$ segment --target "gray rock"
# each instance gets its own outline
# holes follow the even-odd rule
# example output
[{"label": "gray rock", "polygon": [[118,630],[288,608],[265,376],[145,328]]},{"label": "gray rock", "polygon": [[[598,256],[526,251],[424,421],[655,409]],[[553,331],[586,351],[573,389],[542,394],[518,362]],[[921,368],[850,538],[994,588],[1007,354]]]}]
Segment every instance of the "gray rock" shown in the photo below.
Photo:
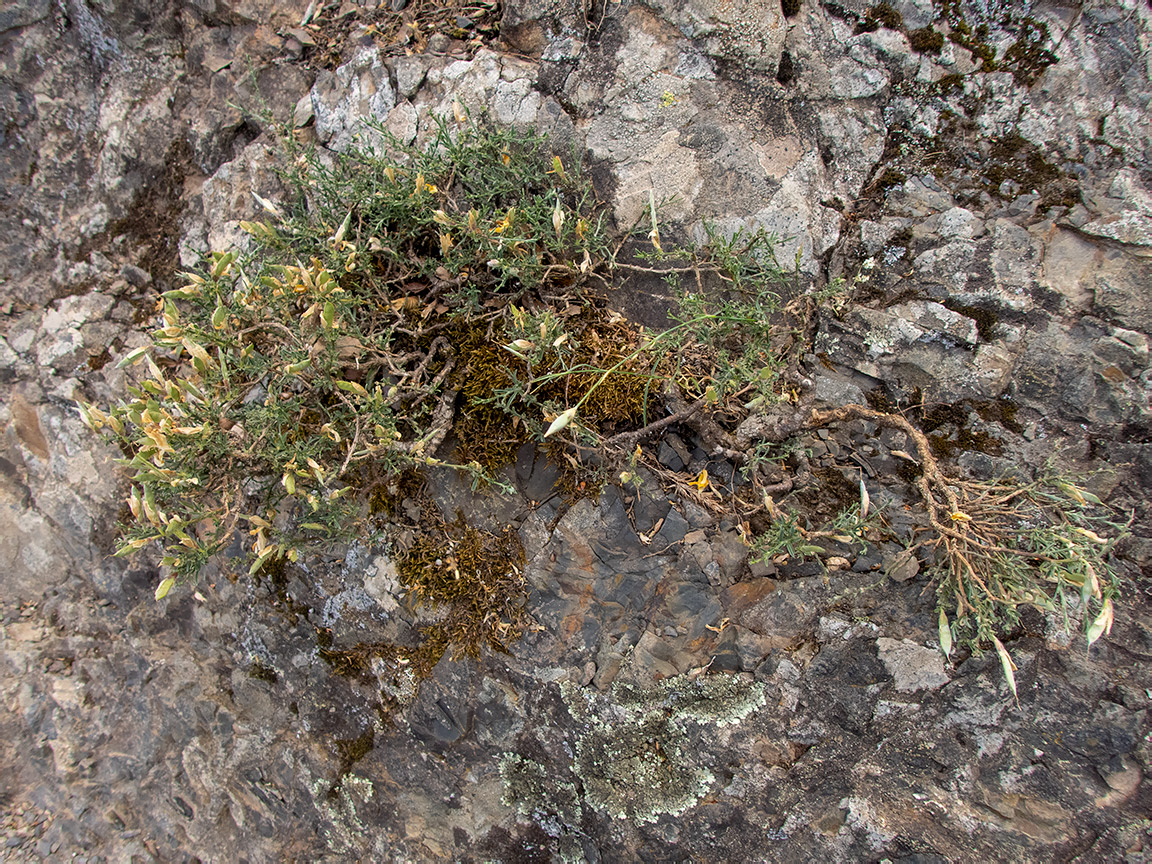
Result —
[{"label": "gray rock", "polygon": [[926,27],[935,20],[936,13],[934,4],[929,0],[895,0],[891,5],[901,16],[905,27],[909,30],[913,30]]},{"label": "gray rock", "polygon": [[832,405],[857,404],[863,404],[865,400],[863,392],[856,384],[826,373],[813,376],[812,396],[818,401]]},{"label": "gray rock", "polygon": [[1147,287],[1152,281],[1152,263],[1144,256],[1131,255],[1117,249],[1100,252],[1095,269],[1093,291],[1096,304],[1108,318],[1126,328],[1144,332],[1152,332],[1152,302]]},{"label": "gray rock", "polygon": [[475,670],[469,660],[454,661],[447,652],[434,669],[430,678],[422,684],[417,698],[408,711],[407,720],[413,734],[419,739],[439,748],[457,741],[470,730],[473,707],[473,692],[476,685]]},{"label": "gray rock", "polygon": [[786,30],[785,20],[778,4],[769,0],[739,0],[733,3],[723,3],[716,0],[690,0],[683,4],[657,0],[654,7],[677,26],[685,36],[700,43],[706,52],[713,56],[735,59],[749,67],[763,71],[775,71],[778,65]]},{"label": "gray rock", "polygon": [[366,135],[365,121],[371,119],[383,121],[397,102],[387,69],[377,51],[370,49],[361,51],[355,57],[332,72],[321,72],[310,92],[317,136],[321,142],[336,150],[346,150],[356,137]]},{"label": "gray rock", "polygon": [[[545,858],[631,862],[657,846],[684,860],[762,860],[895,860],[924,845],[924,807],[935,813],[929,845],[940,860],[1048,860],[1074,846],[1091,860],[1119,860],[1139,846],[1147,703],[1148,605],[1140,593],[1118,597],[1116,626],[1086,654],[1027,636],[1012,642],[1022,710],[1016,709],[994,655],[968,659],[949,683],[939,654],[921,646],[935,635],[934,598],[886,579],[792,563],[743,573],[731,531],[712,538],[716,517],[694,503],[646,494],[531,509],[552,485],[533,460],[515,477],[524,495],[475,497],[459,481],[433,477],[429,494],[485,526],[520,524],[533,626],[506,654],[484,653],[480,664],[443,659],[421,689],[389,646],[416,640],[412,622],[435,620],[436,609],[409,610],[388,563],[402,553],[354,546],[289,567],[273,581],[211,574],[155,605],[156,562],[109,557],[122,477],[109,450],[80,427],[72,398],[122,399],[125,373],[86,362],[98,350],[116,358],[144,342],[133,304],[146,268],[165,291],[177,240],[187,267],[204,251],[243,244],[235,221],[261,216],[254,195],[285,201],[272,168],[277,152],[244,117],[256,103],[247,60],[276,116],[300,122],[300,137],[342,147],[372,115],[404,141],[420,142],[454,102],[525,129],[548,131],[554,153],[591,152],[598,188],[621,227],[632,225],[655,195],[666,236],[702,236],[701,221],[778,231],[781,262],[800,252],[801,282],[856,269],[858,248],[877,258],[868,303],[819,316],[819,345],[847,374],[808,364],[817,397],[857,402],[874,381],[904,399],[918,386],[926,404],[1011,394],[1033,433],[1026,443],[1007,436],[1004,456],[964,453],[950,469],[980,475],[1041,467],[1056,444],[1075,468],[1090,436],[1095,463],[1117,479],[1096,488],[1139,512],[1152,480],[1152,448],[1138,440],[1148,423],[1148,188],[1147,15],[1112,4],[1034,6],[1062,57],[1029,87],[1005,71],[978,73],[968,51],[947,40],[939,57],[917,56],[894,28],[859,34],[827,4],[807,2],[785,23],[778,4],[611,5],[594,17],[567,0],[504,3],[501,38],[539,63],[481,48],[468,59],[443,54],[461,44],[435,33],[423,54],[385,61],[363,47],[364,28],[331,47],[352,61],[315,82],[295,58],[317,34],[300,23],[308,4],[21,2],[0,11],[1,114],[0,361],[7,398],[0,400],[0,556],[5,822],[12,849],[87,860],[432,860]],[[893,533],[910,533],[916,518],[886,450],[910,448],[887,431],[809,437],[829,462],[851,450],[874,464],[873,501],[891,493]],[[968,3],[964,12],[1003,56],[1020,34]],[[928,301],[974,306],[1001,316],[989,333]],[[1027,143],[994,179],[985,153],[1017,134]],[[501,760],[516,753],[532,803],[509,796]],[[893,0],[908,30],[932,21],[929,0]],[[319,13],[348,21],[380,4],[351,2]],[[866,186],[889,166],[910,179],[886,190]],[[1081,205],[1049,207],[1063,184],[1080,191]],[[1040,158],[1063,175],[1054,186],[1026,166]],[[696,455],[669,436],[665,443],[686,467]],[[785,47],[794,67],[788,84],[775,79]],[[844,15],[865,15],[873,2],[844,0]],[[733,673],[756,668],[760,687]],[[930,86],[955,73],[961,87]]]},{"label": "gray rock", "polygon": [[944,668],[944,659],[940,651],[923,647],[907,639],[898,641],[884,636],[876,640],[879,657],[894,680],[895,689],[900,692],[912,692],[925,689],[932,690],[938,689],[951,681]]},{"label": "gray rock", "polygon": [[400,97],[404,99],[411,99],[416,93],[425,78],[427,70],[427,61],[423,58],[415,56],[397,58],[394,63],[394,69],[397,90]]},{"label": "gray rock", "polygon": [[667,468],[673,471],[682,471],[685,467],[685,463],[678,453],[665,441],[661,441],[658,456],[658,461]]},{"label": "gray rock", "polygon": [[132,264],[125,264],[121,270],[121,275],[126,279],[128,283],[136,287],[142,287],[148,284],[152,281],[152,277],[148,272],[137,266]]}]

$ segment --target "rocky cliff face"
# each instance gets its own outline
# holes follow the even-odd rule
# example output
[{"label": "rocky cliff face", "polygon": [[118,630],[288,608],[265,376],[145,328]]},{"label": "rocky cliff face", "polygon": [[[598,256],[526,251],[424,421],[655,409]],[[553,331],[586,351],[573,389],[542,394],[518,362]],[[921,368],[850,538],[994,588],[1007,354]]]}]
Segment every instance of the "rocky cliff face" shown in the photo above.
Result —
[{"label": "rocky cliff face", "polygon": [[[4,385],[0,502],[5,856],[13,860],[748,861],[775,860],[1142,860],[1150,847],[1148,563],[1152,558],[1149,336],[1152,332],[1152,10],[1146,2],[863,2],[509,3],[440,12],[414,4],[223,2],[148,4],[21,0],[0,11],[0,372]],[[367,651],[355,665],[333,663],[410,625],[385,548],[356,543],[265,580],[209,575],[200,587],[154,603],[155,565],[109,557],[123,489],[114,450],[83,428],[72,400],[116,401],[127,383],[114,361],[145,341],[157,292],[201,253],[240,241],[236,224],[282,194],[267,116],[291,119],[299,138],[340,151],[375,117],[403,141],[420,141],[454,104],[550,136],[557,151],[581,153],[619,227],[633,226],[654,196],[671,233],[701,237],[704,223],[774,231],[803,288],[872,267],[849,304],[821,312],[795,386],[822,402],[941,407],[923,422],[954,471],[976,478],[1054,465],[1088,474],[1088,489],[1134,518],[1118,562],[1127,578],[1114,629],[1090,649],[1059,640],[1059,622],[1026,616],[1011,638],[1020,701],[1011,699],[994,653],[947,665],[937,648],[930,573],[893,565],[898,546],[845,550],[844,568],[750,565],[738,528],[681,499],[615,488],[567,507],[550,497],[555,474],[530,446],[507,471],[515,495],[478,498],[449,474],[428,479],[440,508],[519,532],[537,628],[503,655],[440,662],[416,692],[396,693],[396,677]],[[916,496],[900,476],[902,437],[857,420],[799,441],[825,493],[859,477],[897,512]],[[665,467],[733,476],[685,433],[655,444]],[[660,320],[663,283],[632,282],[612,300],[630,316]]]}]

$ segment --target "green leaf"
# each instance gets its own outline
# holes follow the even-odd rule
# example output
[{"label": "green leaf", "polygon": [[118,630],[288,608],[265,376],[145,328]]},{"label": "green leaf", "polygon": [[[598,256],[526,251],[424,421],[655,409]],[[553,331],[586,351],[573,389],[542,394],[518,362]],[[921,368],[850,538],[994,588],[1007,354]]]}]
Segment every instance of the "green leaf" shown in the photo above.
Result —
[{"label": "green leaf", "polygon": [[269,558],[275,554],[277,550],[275,546],[268,549],[255,560],[248,571],[248,575],[253,575],[260,569]]},{"label": "green leaf", "polygon": [[553,420],[543,437],[547,438],[563,429],[571,423],[576,416],[578,408],[574,407],[563,412]]},{"label": "green leaf", "polygon": [[1114,615],[1113,605],[1111,599],[1106,599],[1099,614],[1090,626],[1087,633],[1087,638],[1089,647],[1103,635],[1110,632],[1112,626]]},{"label": "green leaf", "polygon": [[992,636],[992,640],[999,656],[1004,674],[1015,701],[1019,704],[1018,695],[1014,672],[1017,668],[1007,650],[997,637]]},{"label": "green leaf", "polygon": [[939,612],[939,619],[938,626],[939,640],[941,648],[946,657],[950,656],[953,645],[951,629],[950,624],[945,611],[941,608]]},{"label": "green leaf", "polygon": [[352,212],[350,209],[333,238],[334,244],[340,244],[343,240],[349,227],[352,216]]},{"label": "green leaf", "polygon": [[239,254],[233,250],[219,256],[212,267],[211,273],[212,279],[219,279],[227,275],[231,265]]},{"label": "green leaf", "polygon": [[343,391],[365,396],[369,395],[367,390],[363,386],[356,382],[348,381],[337,381],[336,386]]},{"label": "green leaf", "polygon": [[158,601],[164,598],[174,586],[176,582],[175,578],[169,577],[160,582],[155,592],[155,600]]},{"label": "green leaf", "polygon": [[146,345],[137,348],[131,351],[118,361],[117,368],[123,368],[138,361],[149,351],[152,346]]},{"label": "green leaf", "polygon": [[321,320],[325,329],[332,329],[335,321],[335,304],[331,301],[326,301],[321,314]]},{"label": "green leaf", "polygon": [[201,372],[212,366],[212,361],[206,350],[198,343],[186,336],[182,340],[183,347],[187,350],[194,360],[194,366],[199,361]]}]

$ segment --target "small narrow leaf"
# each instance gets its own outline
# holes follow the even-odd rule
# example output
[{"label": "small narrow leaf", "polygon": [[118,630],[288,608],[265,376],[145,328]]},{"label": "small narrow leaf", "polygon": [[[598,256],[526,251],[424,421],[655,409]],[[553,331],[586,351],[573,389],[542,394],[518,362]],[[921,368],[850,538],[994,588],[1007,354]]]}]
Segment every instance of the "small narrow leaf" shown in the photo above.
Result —
[{"label": "small narrow leaf", "polygon": [[1087,638],[1089,647],[1102,636],[1110,632],[1113,623],[1114,615],[1113,605],[1111,599],[1105,600],[1101,610],[1097,617],[1090,626],[1087,633]]},{"label": "small narrow leaf", "polygon": [[343,240],[349,227],[352,216],[352,211],[350,210],[344,219],[333,238],[334,245],[338,246]]},{"label": "small narrow leaf", "polygon": [[1019,705],[1019,701],[1014,672],[1017,668],[1008,652],[999,639],[993,636],[992,639],[1000,659],[1004,674],[1014,698]]},{"label": "small narrow leaf", "polygon": [[1088,502],[1080,489],[1071,483],[1063,482],[1058,482],[1057,485],[1060,490],[1064,492],[1067,496],[1081,505],[1086,506]]},{"label": "small narrow leaf", "polygon": [[174,586],[176,580],[172,577],[168,577],[160,582],[155,591],[155,600],[158,601],[164,598]]},{"label": "small narrow leaf", "polygon": [[276,546],[270,546],[257,558],[251,566],[248,575],[254,575],[274,553],[278,550]]},{"label": "small narrow leaf", "polygon": [[939,612],[939,620],[938,624],[939,640],[941,648],[946,657],[950,656],[953,645],[951,629],[950,624],[945,611],[941,608]]},{"label": "small narrow leaf", "polygon": [[77,400],[76,402],[83,424],[91,430],[94,431],[98,431],[96,424],[90,412],[89,406],[84,403]]},{"label": "small narrow leaf", "polygon": [[561,238],[562,229],[565,219],[565,215],[561,207],[559,196],[558,195],[552,215],[552,222],[557,238]]},{"label": "small narrow leaf", "polygon": [[117,368],[122,368],[137,362],[150,350],[151,346],[145,346],[135,348],[118,361]]},{"label": "small narrow leaf", "polygon": [[547,172],[554,174],[560,178],[561,182],[567,183],[567,179],[565,169],[559,156],[554,156],[553,159],[551,171]]},{"label": "small narrow leaf", "polygon": [[200,361],[204,368],[209,368],[212,364],[211,358],[202,346],[187,337],[183,337],[181,341],[183,346],[195,360]]},{"label": "small narrow leaf", "polygon": [[860,487],[860,519],[863,520],[867,518],[869,512],[870,500],[869,493],[861,476],[859,485]]},{"label": "small narrow leaf", "polygon": [[565,411],[555,418],[545,433],[543,437],[547,438],[563,429],[570,424],[575,417],[578,409],[574,407]]},{"label": "small narrow leaf", "polygon": [[130,510],[134,518],[138,521],[141,519],[142,511],[142,502],[137,488],[133,486],[127,501]]},{"label": "small narrow leaf", "polygon": [[237,252],[233,250],[220,256],[213,265],[211,272],[213,279],[220,279],[227,275],[230,269],[232,264],[237,258]]},{"label": "small narrow leaf", "polygon": [[1099,535],[1094,531],[1077,526],[1072,529],[1075,532],[1093,541],[1102,545],[1107,544],[1109,540]]},{"label": "small narrow leaf", "polygon": [[282,218],[282,213],[274,203],[254,192],[253,191],[253,196],[259,205],[265,210],[278,218]]}]

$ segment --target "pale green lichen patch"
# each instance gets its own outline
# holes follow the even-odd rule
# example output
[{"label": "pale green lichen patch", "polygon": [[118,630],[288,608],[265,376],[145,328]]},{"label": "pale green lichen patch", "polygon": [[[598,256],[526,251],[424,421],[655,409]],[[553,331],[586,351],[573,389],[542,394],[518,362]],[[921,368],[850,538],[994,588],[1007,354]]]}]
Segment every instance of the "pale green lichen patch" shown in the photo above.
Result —
[{"label": "pale green lichen patch", "polygon": [[519,818],[536,823],[546,834],[556,839],[561,860],[575,862],[585,860],[578,834],[578,827],[583,817],[583,807],[576,785],[537,761],[514,753],[508,753],[500,762],[500,772],[505,788],[503,803],[515,809]]},{"label": "pale green lichen patch", "polygon": [[629,685],[618,685],[613,691],[616,699],[623,705],[648,706],[670,712],[683,719],[691,719],[698,723],[725,726],[740,722],[757,708],[765,704],[764,684],[732,675],[710,675],[692,679],[685,675],[666,679],[649,688],[639,688]]},{"label": "pale green lichen patch", "polygon": [[344,776],[338,788],[319,778],[312,780],[309,785],[315,807],[324,817],[327,825],[324,829],[325,840],[330,849],[338,853],[344,853],[355,847],[355,838],[363,836],[367,830],[358,812],[358,808],[373,798],[375,789],[370,779],[349,773]]},{"label": "pale green lichen patch", "polygon": [[[548,829],[549,819],[558,817],[573,825],[581,818],[584,804],[608,816],[638,823],[654,822],[662,815],[679,815],[698,803],[716,780],[701,754],[700,740],[711,729],[741,722],[766,701],[763,684],[740,676],[718,675],[697,677],[676,676],[646,687],[618,683],[607,693],[562,682],[561,693],[569,712],[577,722],[572,760],[559,771],[513,753],[500,764],[506,787],[505,800],[523,816]],[[572,782],[560,779],[560,774],[573,776]]]},{"label": "pale green lichen patch", "polygon": [[614,818],[625,818],[637,823],[654,822],[663,814],[677,816],[696,805],[716,778],[707,768],[694,764],[688,739],[679,720],[669,717],[662,709],[655,709],[618,726],[610,722],[593,722],[587,731],[577,742],[576,772],[583,783],[585,798],[590,805]]}]

